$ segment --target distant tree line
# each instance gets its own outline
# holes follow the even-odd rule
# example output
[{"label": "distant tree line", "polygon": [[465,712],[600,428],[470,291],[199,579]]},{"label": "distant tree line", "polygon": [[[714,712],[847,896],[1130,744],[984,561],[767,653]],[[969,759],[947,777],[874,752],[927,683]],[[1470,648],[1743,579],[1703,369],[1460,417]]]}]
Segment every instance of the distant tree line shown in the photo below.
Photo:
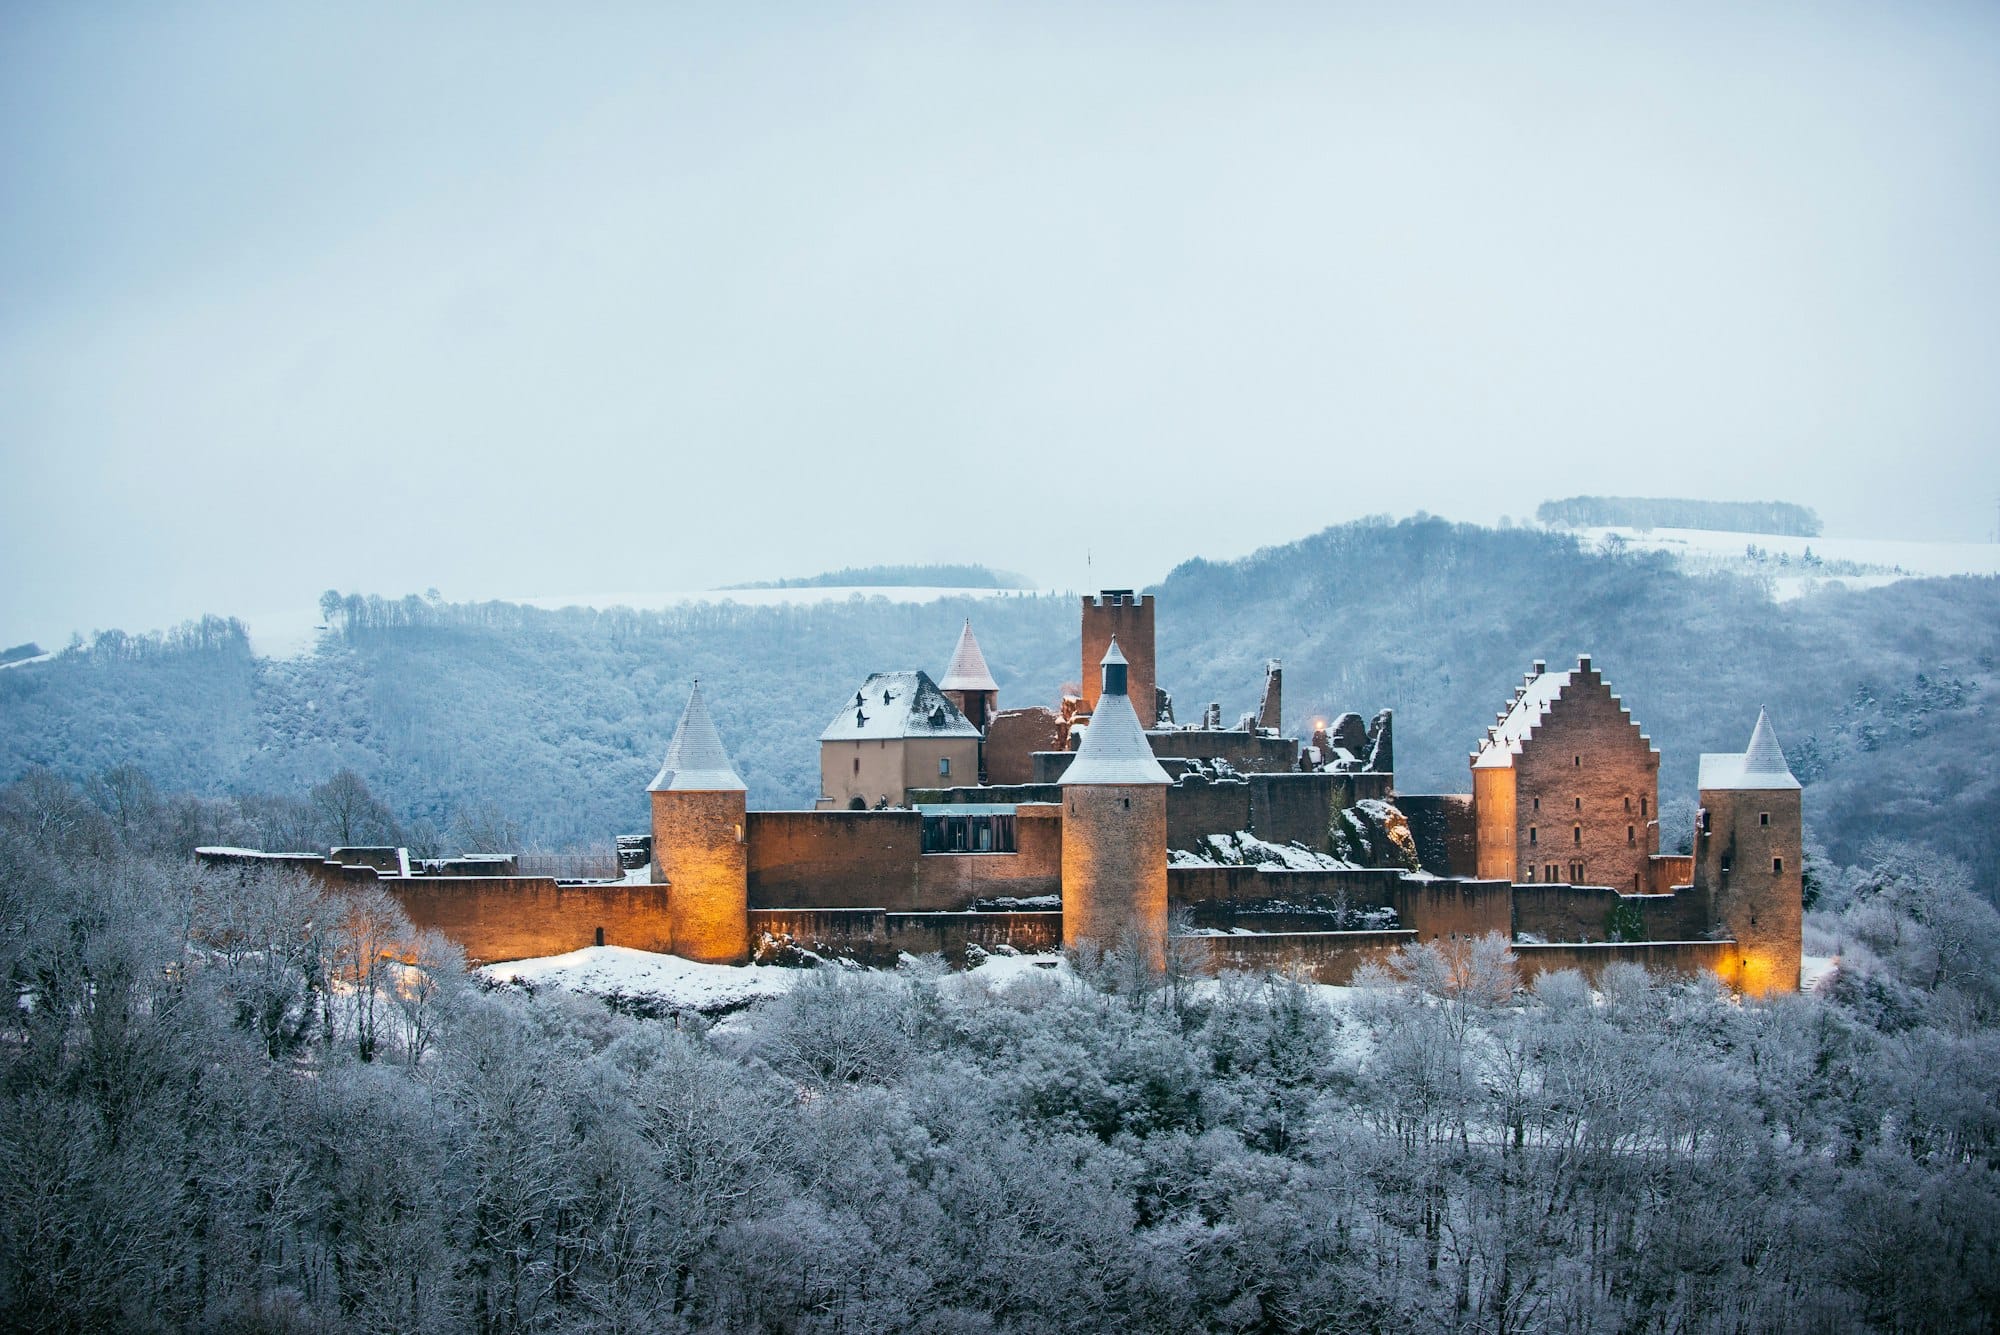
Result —
[{"label": "distant tree line", "polygon": [[927,565],[881,565],[858,568],[846,568],[817,575],[728,585],[725,589],[768,589],[840,587],[1032,588],[1033,584],[1026,576],[981,565],[955,564],[931,564]]},{"label": "distant tree line", "polygon": [[1571,527],[1677,528],[1812,537],[1821,536],[1822,522],[1812,509],[1788,502],[1713,501],[1688,499],[1579,496],[1542,502],[1535,514],[1542,523]]}]

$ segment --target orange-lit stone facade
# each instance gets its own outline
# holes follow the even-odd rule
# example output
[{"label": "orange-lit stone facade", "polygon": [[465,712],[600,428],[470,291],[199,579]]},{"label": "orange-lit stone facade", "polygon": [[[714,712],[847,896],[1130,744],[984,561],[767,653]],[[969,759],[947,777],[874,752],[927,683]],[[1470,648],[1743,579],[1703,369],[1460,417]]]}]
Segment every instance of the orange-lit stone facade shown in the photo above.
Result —
[{"label": "orange-lit stone facade", "polygon": [[1658,850],[1658,752],[1594,668],[1580,667],[1507,768],[1473,768],[1480,876],[1530,882],[1607,886],[1623,893],[1644,894],[1650,882],[1649,860]]},{"label": "orange-lit stone facade", "polygon": [[742,963],[749,958],[746,793],[739,791],[652,791],[655,874],[667,884],[667,912],[673,952],[688,959],[709,963]]},{"label": "orange-lit stone facade", "polygon": [[1695,882],[1706,893],[1708,919],[1736,942],[1722,977],[1737,991],[1753,996],[1798,989],[1802,959],[1802,815],[1799,789],[1700,790],[1701,811],[1696,835]]},{"label": "orange-lit stone facade", "polygon": [[1163,962],[1168,910],[1166,787],[1156,786],[1080,786],[1065,789],[1061,848],[1063,935],[1065,947],[1088,941],[1108,950],[1130,940],[1142,941],[1157,963]]}]

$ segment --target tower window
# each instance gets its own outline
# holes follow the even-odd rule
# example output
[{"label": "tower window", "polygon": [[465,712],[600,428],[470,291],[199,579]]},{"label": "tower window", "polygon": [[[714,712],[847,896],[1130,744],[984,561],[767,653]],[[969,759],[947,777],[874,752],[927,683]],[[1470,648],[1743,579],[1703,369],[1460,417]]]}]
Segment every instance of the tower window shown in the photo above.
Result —
[{"label": "tower window", "polygon": [[1573,763],[1575,767],[1580,768],[1581,760],[1580,755],[1573,755]]},{"label": "tower window", "polygon": [[1575,810],[1580,812],[1581,808],[1581,799],[1579,795],[1573,799],[1573,806]]},{"label": "tower window", "polygon": [[950,772],[950,761],[949,757],[940,757],[938,764],[938,772],[940,776],[949,776]]},{"label": "tower window", "polygon": [[1559,870],[1557,864],[1546,864],[1545,869],[1545,880],[1550,883],[1554,883],[1560,880]]},{"label": "tower window", "polygon": [[1529,841],[1532,847],[1538,843],[1538,833],[1537,828],[1531,826],[1529,830]]},{"label": "tower window", "polygon": [[1760,826],[1769,826],[1769,812],[1762,812],[1759,817],[1759,822]]},{"label": "tower window", "polygon": [[1721,858],[1720,865],[1720,869],[1723,874],[1728,874],[1731,870],[1732,858],[1726,854]]},{"label": "tower window", "polygon": [[1628,847],[1636,845],[1636,831],[1634,825],[1628,825],[1627,833],[1628,841]]},{"label": "tower window", "polygon": [[1578,824],[1573,831],[1573,843],[1579,847],[1581,843],[1581,828]]},{"label": "tower window", "polygon": [[1641,795],[1640,802],[1640,814],[1642,818],[1647,816],[1648,812],[1648,799]]},{"label": "tower window", "polygon": [[1782,874],[1784,870],[1784,865],[1782,857],[1773,857],[1773,874]]},{"label": "tower window", "polygon": [[1632,808],[1631,799],[1629,795],[1624,798],[1624,809],[1629,814]]},{"label": "tower window", "polygon": [[858,775],[860,768],[860,761],[858,755],[853,758],[853,772]]},{"label": "tower window", "polygon": [[1537,796],[1532,799],[1532,809],[1537,812],[1539,811],[1539,797]]},{"label": "tower window", "polygon": [[1533,864],[1528,864],[1525,869],[1525,878],[1526,882],[1531,883],[1535,881],[1535,868]]},{"label": "tower window", "polygon": [[1580,862],[1571,862],[1570,867],[1570,884],[1581,884],[1585,881],[1584,864]]}]

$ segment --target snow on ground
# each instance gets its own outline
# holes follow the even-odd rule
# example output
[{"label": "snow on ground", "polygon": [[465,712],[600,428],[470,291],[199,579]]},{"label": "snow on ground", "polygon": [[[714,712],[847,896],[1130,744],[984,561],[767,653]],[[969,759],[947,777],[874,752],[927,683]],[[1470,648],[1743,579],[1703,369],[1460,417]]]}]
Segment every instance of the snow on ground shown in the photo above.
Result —
[{"label": "snow on ground", "polygon": [[1800,988],[1803,993],[1815,993],[1832,978],[1838,967],[1838,957],[1806,955],[1802,960]]},{"label": "snow on ground", "polygon": [[[1574,530],[1587,547],[1614,538],[1634,550],[1665,552],[1676,557],[1683,567],[1696,572],[1729,569],[1772,576],[1774,600],[1782,602],[1837,585],[1852,590],[1878,588],[1905,578],[2000,574],[2000,544],[1833,537],[1806,537],[1721,531],[1660,528],[1591,527]],[[1837,574],[1806,570],[1799,565],[1808,551],[1825,563],[1851,563],[1867,573]],[[1764,562],[1752,563],[1745,554],[1752,545],[1768,556]],[[1778,557],[1788,558],[1787,564],[1777,564]]]},{"label": "snow on ground", "polygon": [[738,966],[704,964],[626,947],[604,946],[584,948],[564,955],[486,965],[477,973],[498,984],[524,984],[535,989],[554,986],[598,996],[655,1001],[668,1008],[715,1012],[737,1007],[787,991],[800,975],[799,970],[760,965]]}]

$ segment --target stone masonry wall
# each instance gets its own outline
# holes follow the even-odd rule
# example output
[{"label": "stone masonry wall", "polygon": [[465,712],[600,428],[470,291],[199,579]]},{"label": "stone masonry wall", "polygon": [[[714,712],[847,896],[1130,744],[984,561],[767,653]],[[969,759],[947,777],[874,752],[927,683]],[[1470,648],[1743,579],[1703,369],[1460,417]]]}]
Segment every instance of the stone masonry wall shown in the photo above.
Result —
[{"label": "stone masonry wall", "polygon": [[[1516,757],[1515,832],[1520,881],[1546,881],[1553,865],[1561,882],[1607,886],[1625,893],[1639,893],[1646,885],[1649,858],[1657,851],[1658,754],[1596,670],[1581,659],[1567,687]],[[1571,868],[1582,863],[1580,878]]]}]

